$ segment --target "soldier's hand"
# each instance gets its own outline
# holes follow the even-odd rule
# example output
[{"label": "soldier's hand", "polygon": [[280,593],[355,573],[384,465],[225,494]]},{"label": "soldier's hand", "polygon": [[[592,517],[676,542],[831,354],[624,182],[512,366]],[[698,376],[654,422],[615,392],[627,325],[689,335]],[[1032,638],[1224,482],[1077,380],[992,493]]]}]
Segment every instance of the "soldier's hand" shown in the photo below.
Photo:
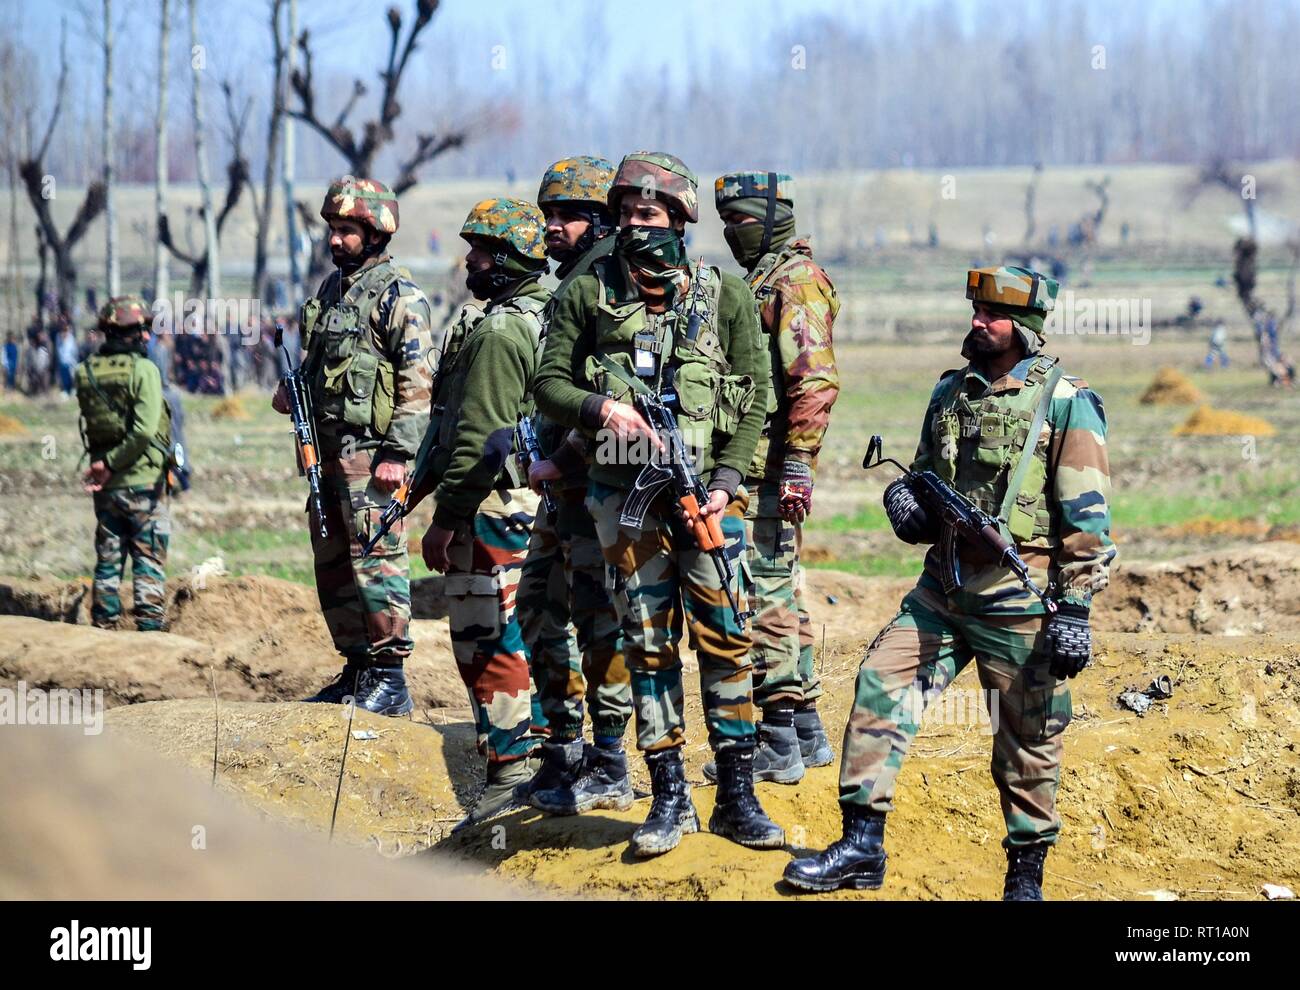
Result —
[{"label": "soldier's hand", "polygon": [[1091,659],[1091,637],[1088,607],[1066,602],[1059,602],[1058,611],[1048,618],[1045,634],[1045,650],[1048,655],[1051,675],[1059,679],[1072,678],[1088,666]]},{"label": "soldier's hand", "polygon": [[782,476],[779,488],[779,512],[783,520],[790,522],[802,522],[805,517],[811,513],[813,489],[813,479],[810,465],[802,461],[794,459],[786,459],[783,464]]},{"label": "soldier's hand", "polygon": [[540,495],[543,483],[556,481],[562,477],[562,473],[550,459],[544,459],[531,463],[528,472],[528,485],[533,492]]},{"label": "soldier's hand", "polygon": [[919,502],[905,479],[900,478],[886,487],[883,497],[883,504],[892,527],[899,539],[910,544],[933,543],[937,538],[935,532],[937,521],[932,521],[925,509]]},{"label": "soldier's hand", "polygon": [[104,461],[100,460],[92,463],[83,474],[83,489],[88,493],[99,492],[112,476],[112,472]]},{"label": "soldier's hand", "polygon": [[406,472],[406,466],[404,462],[388,459],[380,459],[373,467],[373,484],[376,489],[386,494],[390,494],[402,485],[405,480]]},{"label": "soldier's hand", "polygon": [[422,538],[421,546],[422,556],[426,566],[439,573],[445,573],[449,564],[447,550],[453,534],[451,530],[445,529],[432,523]]},{"label": "soldier's hand", "polygon": [[607,399],[602,409],[602,429],[612,431],[617,439],[625,441],[639,435],[647,437],[657,451],[664,451],[664,446],[657,433],[636,409],[626,404],[616,402],[612,399]]},{"label": "soldier's hand", "polygon": [[291,411],[289,400],[284,384],[280,383],[277,387],[273,395],[271,403],[273,410],[281,414],[288,415]]}]

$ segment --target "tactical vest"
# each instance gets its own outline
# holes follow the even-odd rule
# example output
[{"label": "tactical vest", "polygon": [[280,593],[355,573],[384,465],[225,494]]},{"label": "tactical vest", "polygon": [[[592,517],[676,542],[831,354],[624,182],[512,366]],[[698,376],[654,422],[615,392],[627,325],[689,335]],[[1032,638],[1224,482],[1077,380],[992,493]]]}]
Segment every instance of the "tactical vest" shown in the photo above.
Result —
[{"label": "tactical vest", "polygon": [[649,312],[643,300],[619,304],[606,281],[604,264],[592,267],[599,283],[595,333],[595,353],[588,357],[583,372],[590,390],[631,405],[635,394],[647,391],[659,394],[671,387],[678,397],[679,426],[686,444],[698,450],[709,450],[715,430],[731,435],[755,399],[755,383],[749,375],[732,375],[717,326],[722,273],[715,267],[695,263],[690,266],[691,288],[684,299],[678,299],[673,307],[659,314]]},{"label": "tactical vest", "polygon": [[363,271],[340,299],[341,276],[336,270],[318,296],[305,301],[299,316],[309,384],[318,424],[337,424],[372,429],[378,436],[385,436],[394,411],[394,370],[391,360],[375,347],[370,329],[372,312],[391,286],[410,274],[390,261],[376,263]]},{"label": "tactical vest", "polygon": [[[1020,543],[1052,534],[1053,522],[1047,499],[1047,459],[1051,433],[1040,430],[1026,463],[1021,462],[1029,442],[1029,432],[1041,405],[1045,414],[1060,373],[1056,359],[1043,355],[1035,359],[1020,390],[971,399],[963,392],[964,373],[949,373],[932,422],[932,443],[935,473],[989,515],[1004,518],[1010,535]],[[1009,483],[1017,472],[1021,477],[1015,492],[1008,493]]]},{"label": "tactical vest", "polygon": [[[149,361],[146,357],[135,353],[93,354],[83,364],[86,387],[78,387],[77,395],[81,413],[81,433],[84,446],[92,461],[100,459],[121,442],[134,428],[135,402],[129,389],[136,361]],[[171,414],[167,402],[163,401],[159,422],[150,443],[162,456],[162,464],[166,465],[171,453]]]},{"label": "tactical vest", "polygon": [[[451,332],[441,365],[439,393],[446,400],[434,407],[436,446],[433,468],[439,478],[445,469],[451,455],[463,400],[466,377],[459,366],[460,356],[470,337],[489,326],[499,316],[513,315],[522,318],[532,334],[535,345],[533,375],[535,375],[545,337],[546,324],[543,318],[546,303],[534,297],[516,296],[492,306],[488,312],[474,317],[470,307],[466,307]],[[513,448],[504,469],[504,487],[517,488],[527,487],[527,480],[519,466],[518,450]],[[531,375],[529,387],[522,399],[517,417],[532,414]]]}]

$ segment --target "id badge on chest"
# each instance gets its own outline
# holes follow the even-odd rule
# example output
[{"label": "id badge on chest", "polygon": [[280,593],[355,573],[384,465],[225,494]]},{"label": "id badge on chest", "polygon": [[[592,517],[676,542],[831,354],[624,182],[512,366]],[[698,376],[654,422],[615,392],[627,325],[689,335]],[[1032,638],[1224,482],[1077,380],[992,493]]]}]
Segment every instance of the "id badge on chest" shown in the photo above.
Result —
[{"label": "id badge on chest", "polygon": [[635,337],[634,365],[636,374],[640,377],[653,378],[657,370],[657,356],[655,351],[656,339],[655,334],[639,333]]}]

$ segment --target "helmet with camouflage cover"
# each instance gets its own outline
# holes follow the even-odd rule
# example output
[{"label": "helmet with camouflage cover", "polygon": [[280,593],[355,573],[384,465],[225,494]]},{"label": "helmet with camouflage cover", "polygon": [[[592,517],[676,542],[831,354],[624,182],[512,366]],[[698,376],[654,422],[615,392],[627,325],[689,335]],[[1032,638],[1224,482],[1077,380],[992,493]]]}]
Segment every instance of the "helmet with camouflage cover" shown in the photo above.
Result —
[{"label": "helmet with camouflage cover", "polygon": [[1045,341],[1045,316],[1053,310],[1060,284],[1054,279],[1027,268],[1012,266],[995,266],[969,270],[967,276],[966,298],[974,302],[983,304],[995,312],[1010,317],[1019,331],[1027,354],[1036,353]]},{"label": "helmet with camouflage cover", "polygon": [[607,201],[612,212],[618,214],[620,200],[625,193],[632,192],[647,198],[657,197],[690,222],[698,222],[697,177],[678,157],[662,152],[635,152],[624,157],[613,180]]},{"label": "helmet with camouflage cover", "polygon": [[793,178],[788,174],[769,171],[748,170],[724,174],[715,180],[715,204],[719,214],[736,213],[762,221],[760,228],[750,224],[735,226],[728,223],[724,229],[724,236],[736,260],[746,269],[752,268],[768,251],[785,245],[795,233],[795,221],[793,209]]},{"label": "helmet with camouflage cover", "polygon": [[554,203],[590,204],[605,209],[607,205],[610,187],[615,175],[615,166],[601,157],[577,156],[557,161],[547,169],[542,178],[536,202],[539,207]]},{"label": "helmet with camouflage cover", "polygon": [[333,219],[351,220],[366,226],[380,234],[391,235],[397,231],[399,223],[398,199],[388,186],[376,180],[346,175],[331,182],[325,195],[320,214],[327,222]]},{"label": "helmet with camouflage cover", "polygon": [[546,261],[544,238],[545,221],[539,209],[534,205],[522,200],[505,197],[484,199],[473,206],[460,230],[460,236],[472,244],[475,237],[483,238],[505,246],[522,261],[535,263],[525,266],[534,268]]},{"label": "helmet with camouflage cover", "polygon": [[106,333],[126,333],[147,327],[151,324],[153,317],[150,306],[140,295],[127,294],[110,298],[100,309],[98,315],[98,328]]},{"label": "helmet with camouflage cover", "polygon": [[762,218],[763,214],[751,212],[753,208],[748,201],[757,200],[765,204],[771,194],[772,199],[789,207],[793,207],[794,180],[789,174],[754,170],[748,170],[724,174],[715,180],[715,204],[718,211],[733,210]]}]

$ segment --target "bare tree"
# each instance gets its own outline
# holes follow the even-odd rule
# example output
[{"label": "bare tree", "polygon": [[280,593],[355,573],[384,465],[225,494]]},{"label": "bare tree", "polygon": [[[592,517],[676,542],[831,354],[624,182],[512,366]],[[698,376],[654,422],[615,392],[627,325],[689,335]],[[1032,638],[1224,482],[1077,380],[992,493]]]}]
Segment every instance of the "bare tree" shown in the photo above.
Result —
[{"label": "bare tree", "polygon": [[159,73],[156,122],[155,171],[155,197],[154,226],[158,236],[154,242],[154,298],[162,299],[168,295],[170,288],[167,250],[160,233],[165,212],[168,181],[168,104],[170,25],[170,0],[160,0]]},{"label": "bare tree", "polygon": [[1032,176],[1026,187],[1024,210],[1026,221],[1026,227],[1023,239],[1026,249],[1031,244],[1036,228],[1036,198],[1037,188],[1043,172],[1043,166],[1041,162],[1036,162],[1033,167]]},{"label": "bare tree", "polygon": [[102,47],[104,55],[102,143],[103,167],[102,179],[105,199],[105,246],[107,294],[111,297],[119,295],[121,290],[119,248],[114,173],[114,136],[113,87],[114,83],[113,68],[114,36],[112,17],[112,0],[103,0],[103,26]]},{"label": "bare tree", "polygon": [[57,188],[55,178],[46,172],[45,161],[66,96],[68,69],[65,22],[61,29],[60,52],[60,67],[54,104],[46,130],[39,144],[20,162],[18,170],[37,218],[38,248],[41,253],[41,278],[37,308],[43,310],[43,291],[46,284],[46,253],[53,258],[57,290],[57,305],[61,314],[71,319],[79,273],[73,258],[73,249],[105,207],[105,190],[101,181],[90,183],[71,224],[62,235],[57,229],[50,205]]},{"label": "bare tree", "polygon": [[23,242],[19,235],[18,207],[19,195],[19,165],[22,139],[31,140],[23,125],[26,82],[33,70],[29,53],[19,47],[13,40],[0,41],[0,127],[5,137],[2,153],[9,190],[9,235],[7,248],[8,270],[7,316],[9,330],[20,329],[26,323],[26,302],[23,284],[22,259]]},{"label": "bare tree", "polygon": [[205,237],[204,272],[208,298],[219,298],[221,293],[221,281],[218,233],[213,209],[212,192],[208,171],[205,140],[205,121],[202,96],[201,72],[206,66],[206,50],[198,45],[197,12],[198,0],[189,0],[188,8],[192,83],[192,102],[197,181],[200,186]]},{"label": "bare tree", "polygon": [[273,46],[273,78],[271,107],[267,133],[267,147],[263,180],[263,191],[260,203],[255,202],[255,217],[256,227],[253,284],[253,298],[264,301],[266,296],[267,266],[267,245],[285,107],[285,66],[287,54],[284,35],[281,30],[282,11],[286,0],[272,0],[270,7],[270,21]]},{"label": "bare tree", "polygon": [[[360,177],[371,177],[376,153],[395,138],[394,125],[402,110],[397,96],[402,77],[419,36],[431,21],[439,6],[438,0],[416,0],[416,16],[404,41],[402,37],[402,16],[396,7],[390,7],[386,13],[391,37],[386,67],[379,72],[382,85],[378,116],[365,122],[360,129],[360,136],[346,123],[357,103],[369,91],[360,79],[355,79],[351,94],[331,123],[327,123],[318,115],[309,32],[304,29],[299,40],[304,62],[302,71],[295,67],[290,76],[291,85],[300,102],[300,107],[287,112],[315,130],[346,160],[348,173]],[[417,183],[417,170],[444,153],[463,144],[466,134],[462,129],[439,135],[429,132],[416,133],[416,146],[410,155],[399,163],[398,177],[391,187],[398,196]],[[317,236],[314,240],[310,278],[320,277],[329,261],[327,239]],[[310,217],[303,204],[299,204],[299,216]],[[321,229],[313,217],[308,231]]]},{"label": "bare tree", "polygon": [[[296,146],[294,121],[291,115],[283,117],[284,143],[282,159],[282,182],[286,219],[285,233],[288,252],[291,300],[296,304],[303,296],[302,274],[300,270],[296,216],[295,187]],[[297,0],[288,0],[288,13],[286,67],[289,79],[296,70],[297,60]]]}]

